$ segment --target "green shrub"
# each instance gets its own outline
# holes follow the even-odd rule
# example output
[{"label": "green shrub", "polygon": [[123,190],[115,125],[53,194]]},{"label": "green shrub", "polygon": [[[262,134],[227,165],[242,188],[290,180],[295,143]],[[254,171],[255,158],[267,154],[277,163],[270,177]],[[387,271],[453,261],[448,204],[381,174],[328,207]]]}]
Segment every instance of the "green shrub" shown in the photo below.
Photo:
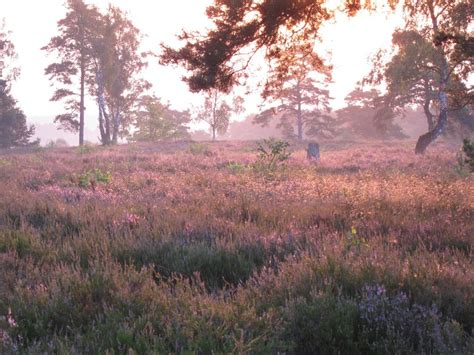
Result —
[{"label": "green shrub", "polygon": [[11,165],[11,162],[9,160],[5,159],[0,159],[0,168],[3,167],[7,167]]},{"label": "green shrub", "polygon": [[94,144],[90,143],[86,143],[86,144],[77,147],[76,150],[77,153],[82,155],[83,154],[87,154],[95,151],[97,146]]},{"label": "green shrub", "polygon": [[100,169],[96,168],[96,169],[88,171],[78,176],[78,183],[79,187],[86,188],[100,184],[106,184],[110,183],[112,179],[112,175],[109,171],[105,171],[105,172]]},{"label": "green shrub", "polygon": [[243,164],[236,162],[231,162],[227,163],[226,167],[231,173],[236,174],[244,172],[247,168],[247,166]]},{"label": "green shrub", "polygon": [[188,152],[194,155],[210,154],[209,153],[210,151],[208,146],[206,144],[200,143],[191,143],[188,148]]},{"label": "green shrub", "polygon": [[38,252],[38,246],[34,244],[33,238],[32,236],[22,232],[12,230],[14,231],[6,231],[0,232],[0,253],[4,253],[8,251],[14,251],[18,254],[20,258],[32,252]]},{"label": "green shrub", "polygon": [[274,172],[277,168],[280,165],[284,162],[289,158],[291,154],[287,150],[289,146],[289,143],[285,141],[271,138],[258,143],[257,152],[258,150],[258,158],[257,162],[255,166],[257,170],[268,172]]},{"label": "green shrub", "polygon": [[313,294],[311,299],[297,298],[290,300],[284,311],[286,319],[286,328],[283,337],[287,339],[290,343],[293,351],[297,354],[320,354],[357,353],[356,334],[356,327],[358,314],[356,302],[329,294],[321,295]]}]

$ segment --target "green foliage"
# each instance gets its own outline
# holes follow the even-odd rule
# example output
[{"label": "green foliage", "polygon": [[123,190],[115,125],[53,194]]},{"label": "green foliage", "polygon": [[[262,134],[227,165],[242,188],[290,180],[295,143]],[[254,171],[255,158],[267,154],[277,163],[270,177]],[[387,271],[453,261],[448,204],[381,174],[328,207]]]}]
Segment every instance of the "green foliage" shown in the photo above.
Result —
[{"label": "green foliage", "polygon": [[110,183],[112,179],[112,175],[109,171],[105,171],[105,172],[98,168],[88,171],[85,173],[81,174],[77,177],[78,181],[78,186],[84,188],[94,187],[98,184],[106,184]]},{"label": "green foliage", "polygon": [[369,139],[399,139],[406,138],[400,126],[394,122],[396,115],[389,107],[385,106],[381,99],[381,94],[376,90],[364,91],[360,89],[356,89],[350,93],[345,99],[347,106],[341,109],[336,112],[341,134],[349,140],[360,139],[368,140]]},{"label": "green foliage", "polygon": [[160,99],[154,96],[148,96],[142,99],[141,108],[136,114],[135,125],[137,129],[134,133],[132,139],[136,141],[164,141],[182,139],[189,137],[186,124],[190,123],[191,117],[188,111],[179,111],[171,109],[169,105],[165,105],[161,103]]},{"label": "green foliage", "polygon": [[22,110],[17,107],[17,101],[12,97],[6,82],[0,78],[0,148],[9,148],[19,146],[37,145],[40,141],[31,142],[31,139],[35,132],[35,127],[33,126],[27,127],[26,117]]},{"label": "green foliage", "polygon": [[66,16],[58,22],[58,32],[43,49],[54,56],[56,61],[47,66],[45,72],[55,84],[56,88],[52,101],[64,101],[65,113],[56,116],[55,120],[65,129],[80,134],[79,141],[83,143],[84,123],[84,98],[87,90],[96,97],[99,108],[99,126],[101,137],[101,142],[105,145],[117,143],[118,138],[127,135],[132,116],[132,111],[136,106],[138,97],[151,85],[137,75],[147,64],[145,60],[147,54],[139,52],[141,35],[139,31],[119,8],[110,5],[104,13],[96,6],[86,4],[83,0],[68,0],[65,5],[66,9]]},{"label": "green foliage", "polygon": [[0,253],[5,253],[9,251],[13,251],[17,253],[19,257],[23,257],[28,254],[32,252],[37,252],[38,244],[34,242],[34,238],[30,235],[19,231],[11,230],[13,231],[4,231],[0,232]]},{"label": "green foliage", "polygon": [[5,167],[7,167],[11,165],[11,162],[9,160],[5,159],[0,159],[0,168]]},{"label": "green foliage", "polygon": [[210,149],[209,149],[208,145],[207,145],[203,143],[191,143],[188,148],[188,152],[194,155],[206,155],[210,153]]},{"label": "green foliage", "polygon": [[270,172],[274,172],[281,164],[288,160],[291,155],[287,150],[290,144],[288,142],[278,139],[270,138],[258,143],[257,149],[258,153],[258,159],[256,165],[257,169],[259,169]]},{"label": "green foliage", "polygon": [[[281,129],[286,138],[295,138],[302,141],[305,136],[332,137],[335,120],[329,114],[330,110],[330,95],[327,85],[331,79],[331,67],[324,65],[322,60],[315,52],[307,53],[307,47],[290,50],[275,59],[275,69],[270,72],[262,95],[264,99],[270,99],[272,103],[279,102],[278,106],[270,108],[254,117],[254,122],[266,127],[269,121],[278,117],[280,122],[277,127]],[[300,58],[296,62],[292,62],[291,58]],[[287,62],[292,63],[282,65]]]},{"label": "green foliage", "polygon": [[46,148],[65,148],[69,146],[69,145],[66,140],[60,138],[55,140],[51,140],[45,147]]},{"label": "green foliage", "polygon": [[474,145],[469,139],[465,139],[461,148],[456,155],[457,164],[455,165],[454,170],[459,176],[465,177],[469,175],[470,173],[474,172]]},{"label": "green foliage", "polygon": [[238,174],[244,172],[248,167],[244,164],[236,162],[228,162],[226,166],[227,169],[234,174]]},{"label": "green foliage", "polygon": [[334,297],[331,293],[321,294],[314,292],[308,299],[302,298],[298,298],[291,300],[284,311],[286,321],[286,325],[284,335],[293,345],[293,351],[297,354],[325,354],[348,353],[357,352],[356,335],[356,327],[358,315],[356,302],[352,300],[341,297]]},{"label": "green foliage", "polygon": [[204,98],[204,104],[199,110],[197,119],[206,122],[210,127],[212,135],[212,140],[216,140],[217,134],[223,135],[227,132],[231,118],[234,113],[239,113],[243,111],[243,99],[238,96],[232,98],[227,96],[223,93],[216,89],[209,91]]},{"label": "green foliage", "polygon": [[361,248],[368,248],[369,246],[367,239],[359,235],[357,229],[354,227],[352,227],[350,232],[346,232],[346,240],[345,251],[355,250],[356,251],[360,251]]},{"label": "green foliage", "polygon": [[76,152],[81,155],[86,154],[88,154],[94,152],[97,148],[97,146],[95,144],[89,143],[86,142],[85,144],[76,148]]}]

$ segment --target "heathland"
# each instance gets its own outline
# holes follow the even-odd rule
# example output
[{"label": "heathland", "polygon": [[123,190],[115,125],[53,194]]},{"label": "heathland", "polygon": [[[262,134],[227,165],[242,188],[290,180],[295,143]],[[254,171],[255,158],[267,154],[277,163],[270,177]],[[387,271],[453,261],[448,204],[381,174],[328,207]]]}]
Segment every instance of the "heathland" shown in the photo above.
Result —
[{"label": "heathland", "polygon": [[292,146],[289,159],[273,165],[256,154],[255,143],[221,142],[128,145],[109,148],[89,147],[0,153],[0,352],[115,353],[321,353],[474,353],[474,255],[474,179],[456,162],[457,151],[442,143],[434,144],[423,157],[412,153],[413,143],[323,144],[320,163],[307,161],[303,146]]}]

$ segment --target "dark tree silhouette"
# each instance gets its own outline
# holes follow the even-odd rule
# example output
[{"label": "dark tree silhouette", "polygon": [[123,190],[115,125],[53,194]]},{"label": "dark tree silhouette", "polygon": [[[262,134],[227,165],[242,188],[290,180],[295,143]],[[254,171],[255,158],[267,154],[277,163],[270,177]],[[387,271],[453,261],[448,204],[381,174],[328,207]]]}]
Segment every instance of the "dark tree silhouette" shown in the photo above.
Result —
[{"label": "dark tree silhouette", "polygon": [[25,146],[37,143],[39,142],[30,142],[31,138],[34,134],[35,130],[34,126],[27,126],[25,114],[17,107],[17,103],[12,97],[5,83],[0,83],[0,148],[9,148],[17,146]]},{"label": "dark tree silhouette", "polygon": [[34,134],[35,130],[34,126],[27,126],[26,117],[22,110],[18,108],[16,100],[12,96],[10,91],[11,83],[19,76],[19,68],[15,66],[16,53],[14,44],[9,38],[10,33],[6,31],[3,23],[0,27],[0,148],[7,148],[36,144],[40,141],[30,142],[31,138]]}]

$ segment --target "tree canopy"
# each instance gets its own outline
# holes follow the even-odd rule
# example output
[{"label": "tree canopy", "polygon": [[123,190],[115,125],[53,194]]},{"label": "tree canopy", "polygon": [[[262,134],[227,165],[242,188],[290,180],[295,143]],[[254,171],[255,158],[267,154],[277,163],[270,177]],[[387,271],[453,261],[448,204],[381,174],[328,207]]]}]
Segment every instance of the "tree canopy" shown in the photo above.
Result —
[{"label": "tree canopy", "polygon": [[140,109],[135,114],[135,123],[136,131],[133,133],[132,140],[137,141],[167,141],[188,138],[189,136],[187,124],[191,122],[191,115],[189,111],[180,111],[171,109],[169,104],[163,104],[160,99],[155,96],[146,96],[141,99]]},{"label": "tree canopy", "polygon": [[348,95],[345,99],[347,106],[337,111],[336,112],[339,130],[344,135],[352,139],[368,139],[372,138],[389,139],[400,139],[405,137],[400,126],[393,121],[398,115],[389,107],[387,107],[382,99],[381,94],[376,90],[364,91],[358,87]]},{"label": "tree canopy", "polygon": [[101,137],[103,144],[117,143],[119,136],[124,136],[128,134],[128,128],[132,122],[132,111],[136,109],[142,95],[151,85],[139,76],[140,72],[148,65],[145,59],[147,54],[140,51],[141,39],[140,32],[127,17],[125,13],[117,7],[110,6],[105,14],[101,15],[97,24],[96,34],[92,41],[91,45],[93,56],[93,70],[94,74],[90,83],[90,91],[97,99],[99,110],[99,125]]},{"label": "tree canopy", "polygon": [[57,116],[56,119],[65,129],[79,132],[79,143],[83,145],[85,101],[86,90],[97,99],[99,112],[98,119],[102,144],[117,143],[118,137],[128,134],[128,127],[131,123],[131,112],[139,100],[140,96],[150,85],[137,75],[146,67],[145,54],[140,52],[141,34],[121,9],[110,5],[104,14],[97,7],[85,4],[83,0],[68,0],[66,7],[68,11],[65,18],[58,22],[58,33],[43,50],[57,55],[59,61],[49,65],[46,69],[46,74],[59,85],[52,98],[53,101],[65,100],[66,113]]},{"label": "tree canopy", "polygon": [[65,107],[65,112],[56,116],[55,121],[66,130],[79,133],[79,145],[84,144],[85,114],[85,100],[86,82],[90,74],[90,69],[92,53],[90,49],[90,42],[97,24],[99,13],[97,8],[87,5],[81,0],[68,0],[66,4],[67,15],[57,23],[58,32],[43,49],[56,57],[56,61],[46,67],[45,74],[49,76],[50,80],[58,85],[50,101],[64,101]]},{"label": "tree canopy", "polygon": [[10,82],[18,77],[20,70],[15,64],[15,60],[17,56],[13,42],[9,39],[10,33],[6,28],[4,21],[0,23],[0,79],[4,80],[6,83]]},{"label": "tree canopy", "polygon": [[243,111],[243,98],[239,96],[232,96],[224,94],[215,89],[208,91],[204,97],[204,103],[197,111],[197,121],[205,121],[209,126],[213,141],[217,139],[217,134],[223,135],[227,132],[231,118],[234,113],[239,113]]},{"label": "tree canopy", "polygon": [[[213,28],[205,34],[183,32],[180,39],[186,42],[182,48],[176,49],[163,45],[162,64],[182,64],[190,73],[185,79],[192,91],[206,90],[213,88],[227,92],[245,75],[245,71],[253,55],[260,49],[265,50],[267,59],[277,59],[285,54],[287,61],[279,61],[280,71],[285,71],[285,66],[298,59],[287,55],[292,52],[296,55],[299,51],[289,51],[297,47],[312,50],[312,43],[317,39],[320,26],[331,17],[331,11],[327,8],[324,0],[302,0],[298,1],[280,0],[266,0],[262,1],[246,0],[215,0],[213,5],[207,8],[207,15],[213,23]],[[354,9],[359,6],[357,1],[348,1],[348,9]]]},{"label": "tree canopy", "polygon": [[[259,50],[263,50],[268,61],[276,60],[282,73],[299,59],[290,53],[298,53],[295,48],[305,48],[307,53],[312,53],[322,24],[334,17],[335,11],[329,7],[331,2],[324,0],[303,0],[299,1],[281,0],[215,0],[212,6],[208,7],[207,15],[214,25],[206,33],[184,32],[179,38],[185,42],[181,48],[176,49],[163,45],[162,63],[183,65],[190,73],[184,78],[192,91],[208,90],[212,88],[227,92],[246,75],[245,70],[253,56]],[[473,18],[474,0],[386,0],[393,9],[400,3],[404,10],[407,30],[418,31],[424,40],[433,42],[439,61],[439,82],[437,88],[437,104],[439,108],[439,114],[430,131],[419,139],[416,149],[417,153],[423,153],[429,145],[444,131],[448,118],[448,101],[447,86],[452,74],[463,80],[472,66],[472,37],[468,30]],[[343,9],[352,15],[363,8],[376,9],[375,1],[365,0],[345,0]],[[288,55],[285,61],[277,61],[284,55]]]},{"label": "tree canopy", "polygon": [[[272,66],[262,94],[263,98],[276,105],[265,110],[255,117],[254,121],[265,126],[268,121],[278,116],[280,120],[279,126],[287,137],[295,137],[300,140],[306,136],[331,136],[332,132],[331,124],[333,120],[329,114],[330,110],[330,95],[327,86],[331,79],[331,67],[324,64],[320,57],[313,52],[298,47],[298,53],[287,52],[274,61],[277,65]],[[281,63],[286,62],[288,56],[298,58],[298,61],[287,64],[284,72]],[[296,126],[296,136],[293,130]]]},{"label": "tree canopy", "polygon": [[13,42],[9,38],[9,32],[6,31],[3,24],[0,28],[0,148],[8,148],[32,144],[30,141],[35,131],[34,126],[27,126],[26,117],[22,110],[17,106],[17,102],[12,96],[10,92],[11,84],[18,75],[20,70],[15,66],[14,60],[17,56]]}]

